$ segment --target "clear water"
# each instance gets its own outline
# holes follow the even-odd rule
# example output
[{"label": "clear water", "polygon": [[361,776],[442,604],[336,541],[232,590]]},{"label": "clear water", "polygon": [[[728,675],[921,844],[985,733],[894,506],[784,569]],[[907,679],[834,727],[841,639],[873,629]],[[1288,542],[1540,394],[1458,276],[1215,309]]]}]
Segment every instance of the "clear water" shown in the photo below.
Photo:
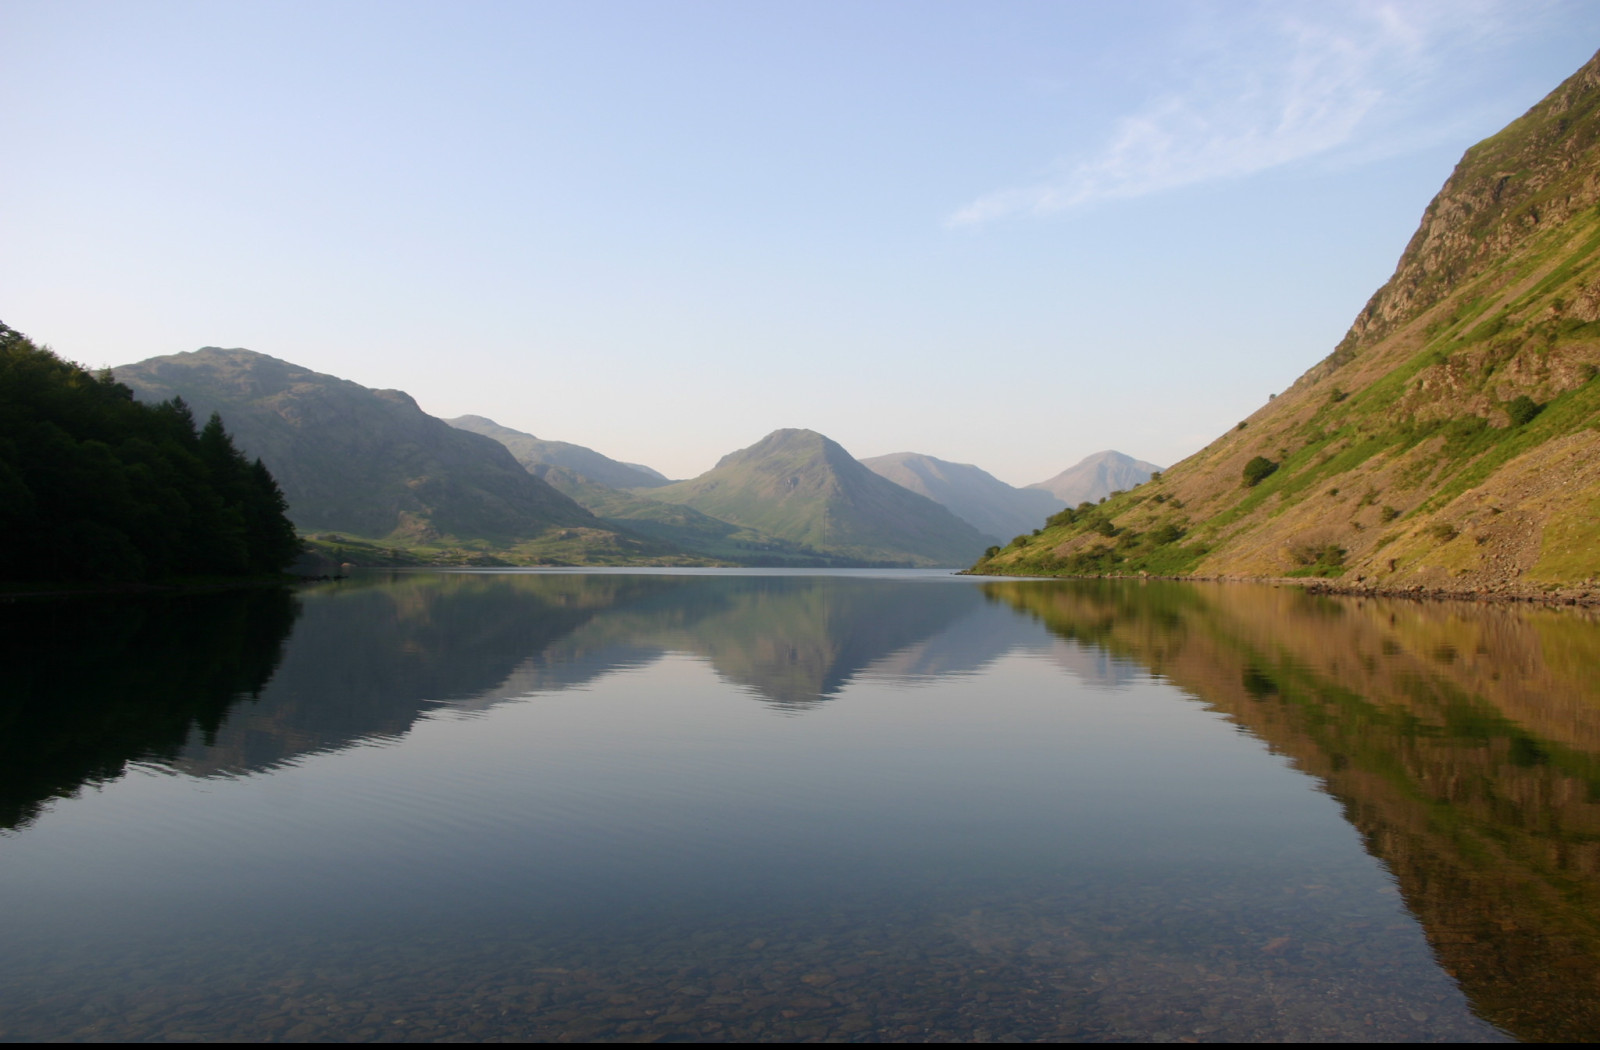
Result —
[{"label": "clear water", "polygon": [[1287,588],[1096,581],[990,581],[916,572],[475,572],[368,576],[300,591],[0,605],[7,646],[0,714],[0,1037],[12,1039],[1476,1040],[1586,1038],[1596,1034],[1596,875],[1600,852],[1600,626],[1580,612],[1311,598]]}]

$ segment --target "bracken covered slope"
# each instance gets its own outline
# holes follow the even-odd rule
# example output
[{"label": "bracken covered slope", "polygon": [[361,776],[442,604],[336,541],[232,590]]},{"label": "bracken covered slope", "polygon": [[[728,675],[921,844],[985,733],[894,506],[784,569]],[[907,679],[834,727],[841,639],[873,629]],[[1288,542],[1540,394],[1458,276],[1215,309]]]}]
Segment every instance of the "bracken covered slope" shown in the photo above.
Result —
[{"label": "bracken covered slope", "polygon": [[1139,573],[1239,577],[1324,576],[1367,587],[1483,592],[1585,591],[1600,573],[1600,307],[1600,55],[1499,134],[1471,147],[1428,209],[1391,279],[1373,296],[1334,352],[1236,428],[1154,480],[1104,504],[1058,514],[1048,528],[977,563],[977,572],[1019,574]]}]

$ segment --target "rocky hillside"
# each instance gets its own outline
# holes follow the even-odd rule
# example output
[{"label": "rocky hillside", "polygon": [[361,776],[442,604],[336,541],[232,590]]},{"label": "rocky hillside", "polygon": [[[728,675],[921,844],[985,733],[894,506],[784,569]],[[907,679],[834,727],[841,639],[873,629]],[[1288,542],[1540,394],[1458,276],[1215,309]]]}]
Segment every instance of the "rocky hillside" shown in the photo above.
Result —
[{"label": "rocky hillside", "polygon": [[827,554],[871,564],[954,566],[970,563],[988,541],[980,532],[937,503],[874,474],[833,441],[813,431],[790,429],[775,431],[754,446],[726,455],[712,470],[695,479],[649,490],[651,498],[686,505],[714,518],[759,531]]},{"label": "rocky hillside", "polygon": [[542,465],[564,468],[582,475],[603,485],[618,489],[666,485],[670,480],[651,468],[620,462],[586,447],[566,442],[540,439],[532,435],[503,426],[483,416],[466,415],[444,421],[453,427],[490,438],[505,446],[522,465],[530,470]]},{"label": "rocky hillside", "polygon": [[1115,450],[1106,450],[1089,456],[1050,479],[1028,486],[1032,490],[1042,490],[1058,500],[1057,510],[1064,506],[1075,506],[1083,501],[1095,502],[1116,492],[1128,490],[1144,482],[1161,468],[1155,464],[1139,460]]},{"label": "rocky hillside", "polygon": [[408,547],[464,544],[501,550],[544,539],[579,548],[604,547],[621,556],[655,548],[616,532],[566,496],[529,474],[499,442],[454,428],[423,412],[409,395],[397,390],[374,390],[253,351],[211,347],[119,367],[113,372],[141,401],[154,402],[181,395],[200,418],[219,411],[245,454],[261,458],[285,491],[291,517],[302,532],[331,532]]},{"label": "rocky hillside", "polygon": [[1598,55],[1507,129],[1469,149],[1427,211],[1391,279],[1373,296],[1337,348],[1281,394],[1200,452],[1144,485],[1099,507],[1063,512],[1044,530],[979,562],[978,572],[1020,574],[1152,573],[1240,577],[1321,576],[1364,587],[1494,593],[1587,592],[1600,574],[1600,304],[1600,60]]},{"label": "rocky hillside", "polygon": [[1021,532],[1028,532],[1042,524],[1047,516],[1065,506],[1065,502],[1035,487],[1019,490],[973,465],[954,463],[918,453],[897,453],[860,460],[862,464],[881,476],[942,505],[996,543]]}]

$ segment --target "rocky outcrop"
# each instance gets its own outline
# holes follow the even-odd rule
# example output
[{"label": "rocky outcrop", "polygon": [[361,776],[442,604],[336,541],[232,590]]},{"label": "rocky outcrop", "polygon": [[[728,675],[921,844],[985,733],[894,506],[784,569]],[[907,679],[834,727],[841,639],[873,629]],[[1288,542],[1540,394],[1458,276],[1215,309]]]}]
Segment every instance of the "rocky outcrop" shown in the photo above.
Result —
[{"label": "rocky outcrop", "polygon": [[1600,201],[1600,176],[1594,156],[1600,133],[1595,111],[1600,105],[1600,58],[1599,54],[1505,131],[1469,149],[1426,211],[1393,276],[1368,301],[1327,363],[1336,368],[1435,304],[1466,281],[1545,230],[1561,224]]}]

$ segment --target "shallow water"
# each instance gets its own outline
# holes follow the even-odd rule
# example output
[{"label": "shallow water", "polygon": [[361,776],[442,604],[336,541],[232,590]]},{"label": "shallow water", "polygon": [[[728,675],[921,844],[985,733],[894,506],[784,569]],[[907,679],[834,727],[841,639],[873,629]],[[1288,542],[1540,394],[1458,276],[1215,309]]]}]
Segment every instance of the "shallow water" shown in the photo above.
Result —
[{"label": "shallow water", "polygon": [[1288,588],[1097,581],[990,581],[916,572],[549,572],[376,574],[298,592],[0,605],[8,651],[0,698],[0,1037],[11,1039],[1505,1040],[1595,1036],[1600,836],[1600,625],[1578,612],[1308,597]]}]

